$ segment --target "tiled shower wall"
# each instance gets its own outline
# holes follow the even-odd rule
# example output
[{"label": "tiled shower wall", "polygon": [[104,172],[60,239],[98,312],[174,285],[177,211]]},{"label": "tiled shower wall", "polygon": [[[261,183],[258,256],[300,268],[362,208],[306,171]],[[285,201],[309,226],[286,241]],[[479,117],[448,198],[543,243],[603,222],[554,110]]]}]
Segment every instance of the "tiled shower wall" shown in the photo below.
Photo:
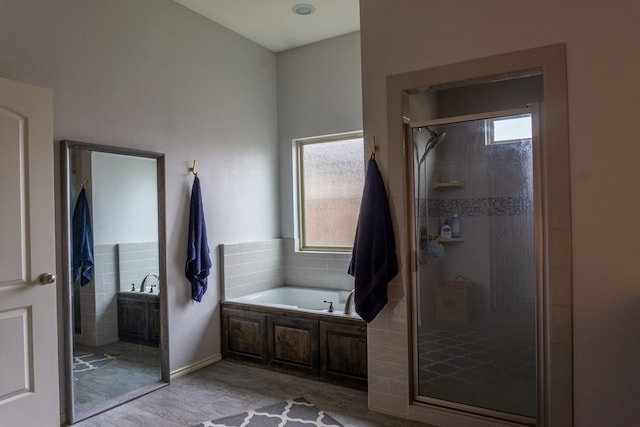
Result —
[{"label": "tiled shower wall", "polygon": [[288,238],[254,242],[220,245],[222,294],[222,299],[229,299],[272,288],[284,285],[314,287],[347,290],[353,289],[353,278],[347,274],[347,268],[352,254],[328,253],[303,253],[295,251],[296,243],[294,239]]}]

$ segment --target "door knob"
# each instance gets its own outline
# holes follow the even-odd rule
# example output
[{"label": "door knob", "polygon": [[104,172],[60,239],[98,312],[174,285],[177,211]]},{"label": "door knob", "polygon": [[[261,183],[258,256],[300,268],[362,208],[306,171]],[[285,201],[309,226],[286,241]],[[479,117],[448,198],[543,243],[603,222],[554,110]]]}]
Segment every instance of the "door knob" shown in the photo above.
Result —
[{"label": "door knob", "polygon": [[54,274],[48,273],[43,273],[39,275],[39,283],[42,284],[50,284],[56,281],[56,277]]}]

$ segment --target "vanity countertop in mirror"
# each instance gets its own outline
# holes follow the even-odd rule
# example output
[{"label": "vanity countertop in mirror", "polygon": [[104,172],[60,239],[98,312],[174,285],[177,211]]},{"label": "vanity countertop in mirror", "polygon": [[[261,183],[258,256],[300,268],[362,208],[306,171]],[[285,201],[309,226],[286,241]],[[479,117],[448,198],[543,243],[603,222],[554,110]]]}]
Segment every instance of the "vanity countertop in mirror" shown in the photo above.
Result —
[{"label": "vanity countertop in mirror", "polygon": [[154,292],[126,291],[119,291],[118,294],[119,297],[152,301],[158,301],[159,297],[159,293],[154,291]]}]

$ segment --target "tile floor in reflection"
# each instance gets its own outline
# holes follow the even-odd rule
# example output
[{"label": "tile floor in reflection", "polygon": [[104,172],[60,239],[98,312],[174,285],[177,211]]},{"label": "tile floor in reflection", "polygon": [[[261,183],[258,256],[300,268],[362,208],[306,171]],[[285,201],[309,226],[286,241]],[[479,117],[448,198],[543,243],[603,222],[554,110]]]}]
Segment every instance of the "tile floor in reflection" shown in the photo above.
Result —
[{"label": "tile floor in reflection", "polygon": [[123,395],[160,380],[160,353],[157,347],[142,345],[120,341],[98,347],[91,347],[77,344],[74,349],[75,369],[74,376],[75,398],[75,405],[76,413],[82,412],[117,396]]}]

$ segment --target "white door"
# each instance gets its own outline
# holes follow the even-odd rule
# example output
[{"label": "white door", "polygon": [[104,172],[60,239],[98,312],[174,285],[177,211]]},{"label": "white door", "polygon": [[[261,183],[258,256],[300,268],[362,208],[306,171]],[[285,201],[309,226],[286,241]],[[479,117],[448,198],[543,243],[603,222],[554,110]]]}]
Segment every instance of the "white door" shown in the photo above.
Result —
[{"label": "white door", "polygon": [[52,92],[48,90],[0,78],[0,426],[56,426],[60,424],[58,369],[58,355],[55,276],[55,268],[52,103]]}]

